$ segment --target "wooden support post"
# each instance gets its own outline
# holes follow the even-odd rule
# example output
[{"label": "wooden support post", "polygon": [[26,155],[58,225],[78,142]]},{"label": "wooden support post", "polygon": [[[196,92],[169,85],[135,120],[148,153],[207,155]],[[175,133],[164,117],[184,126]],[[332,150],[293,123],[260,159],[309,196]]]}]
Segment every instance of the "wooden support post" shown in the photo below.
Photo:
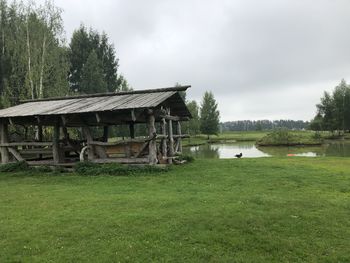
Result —
[{"label": "wooden support post", "polygon": [[149,143],[149,164],[153,165],[157,163],[157,155],[156,136],[153,135],[156,133],[155,122],[155,118],[153,110],[148,110],[148,130],[149,136],[150,138],[154,137]]},{"label": "wooden support post", "polygon": [[54,126],[53,135],[53,160],[55,164],[61,163],[65,161],[64,160],[62,149],[61,151],[59,143],[60,133],[60,126],[58,121]]},{"label": "wooden support post", "polygon": [[135,137],[135,131],[134,124],[132,121],[129,125],[130,137],[132,139],[136,138]]},{"label": "wooden support post", "polygon": [[96,154],[99,158],[107,158],[107,155],[105,150],[104,147],[95,145],[92,145],[93,139],[93,137],[90,129],[88,126],[84,126],[83,129],[84,136],[85,136],[87,140],[88,150],[88,160],[93,160],[96,158]]},{"label": "wooden support post", "polygon": [[[172,121],[170,118],[168,121],[168,129],[169,145],[169,157],[174,157],[175,153],[174,155],[174,143],[173,132]],[[172,158],[169,158],[168,161],[169,164],[173,163],[172,162]]]},{"label": "wooden support post", "polygon": [[162,120],[161,125],[162,133],[164,137],[161,142],[162,142],[162,150],[163,158],[166,158],[167,156],[167,141],[166,134],[167,136],[166,125],[166,121],[163,117]]},{"label": "wooden support post", "polygon": [[[0,127],[1,139],[1,144],[8,143],[8,124],[3,121],[4,122],[0,122]],[[5,164],[9,162],[9,152],[7,147],[2,146],[1,148],[0,146],[1,156],[1,160],[2,164]]]},{"label": "wooden support post", "polygon": [[[38,139],[37,137],[38,142],[42,142],[43,138],[43,129],[41,124],[39,124],[37,128],[38,128]],[[42,156],[44,155],[40,154],[38,156],[39,159],[42,159]]]},{"label": "wooden support post", "polygon": [[104,142],[108,142],[109,132],[109,126],[104,126],[103,129],[103,140]]},{"label": "wooden support post", "polygon": [[82,129],[84,135],[87,141],[88,151],[88,160],[92,160],[95,159],[95,148],[94,146],[90,144],[93,140],[93,138],[90,130],[88,126],[83,126]]},{"label": "wooden support post", "polygon": [[181,153],[182,153],[182,143],[181,132],[182,134],[181,128],[181,124],[179,120],[177,123],[177,134],[180,136],[177,138],[178,142],[178,146],[177,151]]}]

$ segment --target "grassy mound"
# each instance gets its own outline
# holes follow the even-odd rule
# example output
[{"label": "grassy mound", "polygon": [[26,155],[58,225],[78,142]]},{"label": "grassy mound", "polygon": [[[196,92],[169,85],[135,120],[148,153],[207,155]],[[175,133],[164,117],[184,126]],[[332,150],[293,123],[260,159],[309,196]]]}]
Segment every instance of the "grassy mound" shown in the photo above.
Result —
[{"label": "grassy mound", "polygon": [[323,139],[319,136],[316,134],[308,132],[303,133],[301,132],[295,132],[284,129],[277,129],[258,140],[256,144],[259,146],[287,146],[310,145],[320,145],[323,143]]}]

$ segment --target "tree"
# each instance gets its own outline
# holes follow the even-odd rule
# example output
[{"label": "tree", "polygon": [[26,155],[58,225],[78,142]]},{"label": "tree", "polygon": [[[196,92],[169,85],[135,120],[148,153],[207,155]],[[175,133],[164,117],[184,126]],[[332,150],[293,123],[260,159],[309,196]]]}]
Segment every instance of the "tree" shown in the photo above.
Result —
[{"label": "tree", "polygon": [[84,93],[88,94],[95,93],[100,93],[107,92],[107,84],[104,77],[103,70],[101,63],[97,56],[96,52],[93,50],[90,54],[82,70],[81,83],[81,84],[84,88]]},{"label": "tree", "polygon": [[200,133],[200,126],[199,111],[199,107],[196,101],[194,100],[187,103],[187,107],[189,110],[192,116],[192,118],[183,125],[186,130],[192,135],[195,135]]},{"label": "tree", "polygon": [[209,139],[209,135],[213,134],[217,134],[219,130],[219,116],[220,116],[219,112],[217,108],[217,103],[214,98],[213,93],[211,92],[206,91],[203,97],[201,105],[200,114],[200,129],[202,133],[208,135],[208,139]]},{"label": "tree", "polygon": [[90,93],[83,84],[82,86],[82,81],[83,68],[92,51],[96,53],[98,59],[103,73],[103,77],[108,92],[114,92],[119,90],[123,87],[126,88],[127,81],[123,83],[124,78],[118,79],[117,73],[118,65],[118,59],[116,58],[116,54],[114,46],[110,44],[107,35],[104,33],[100,34],[92,29],[88,31],[82,24],[80,28],[74,31],[69,47],[70,71],[69,77],[71,88],[74,92],[83,93]]},{"label": "tree", "polygon": [[346,130],[350,131],[350,88],[344,79],[337,85],[332,93],[325,92],[319,104],[316,105],[317,109],[317,115],[313,121],[314,123],[316,119],[318,123],[319,122],[323,129],[333,132],[337,130],[339,135],[342,130],[343,134]]},{"label": "tree", "polygon": [[47,97],[53,95],[65,95],[68,91],[68,83],[67,78],[68,66],[65,47],[64,46],[63,29],[61,15],[61,10],[53,5],[52,1],[46,1],[45,5],[37,7],[32,0],[27,3],[14,1],[8,6],[5,0],[0,0],[0,45],[1,49],[0,68],[0,88],[2,103],[3,106],[10,106],[18,103],[20,99],[33,99]]},{"label": "tree", "polygon": [[133,89],[129,84],[126,79],[125,79],[123,75],[120,75],[117,81],[117,91],[132,91]]}]

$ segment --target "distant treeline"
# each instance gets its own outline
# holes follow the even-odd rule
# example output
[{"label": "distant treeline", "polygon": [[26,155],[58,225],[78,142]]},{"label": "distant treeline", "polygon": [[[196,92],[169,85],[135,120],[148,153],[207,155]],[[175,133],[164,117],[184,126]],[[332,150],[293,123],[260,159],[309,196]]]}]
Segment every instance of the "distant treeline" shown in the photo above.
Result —
[{"label": "distant treeline", "polygon": [[284,128],[294,130],[300,130],[307,129],[309,125],[309,122],[301,120],[272,120],[274,121],[268,120],[241,120],[239,121],[232,121],[221,123],[221,127],[222,131],[251,131],[268,130],[272,130],[278,128]]}]

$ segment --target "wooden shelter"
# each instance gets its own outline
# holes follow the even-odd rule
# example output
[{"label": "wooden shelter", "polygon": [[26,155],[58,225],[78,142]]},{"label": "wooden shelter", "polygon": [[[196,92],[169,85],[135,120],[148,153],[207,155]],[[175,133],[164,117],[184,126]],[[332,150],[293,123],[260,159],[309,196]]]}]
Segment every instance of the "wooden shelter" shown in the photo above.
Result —
[{"label": "wooden shelter", "polygon": [[[76,162],[87,159],[92,162],[100,163],[115,162],[120,163],[141,164],[171,163],[177,153],[181,153],[182,149],[181,139],[188,135],[181,134],[181,121],[190,119],[191,115],[179,93],[185,90],[191,86],[181,86],[168,88],[112,93],[85,95],[24,101],[20,104],[12,107],[0,110],[0,129],[1,139],[0,143],[1,163],[5,163],[17,161],[25,161],[33,165],[57,165],[70,166]],[[36,138],[29,141],[13,141],[8,134],[10,125],[20,125],[24,127],[35,127],[37,134]],[[127,125],[129,126],[130,138],[110,142],[108,132],[110,126]],[[135,137],[135,126],[139,123],[147,124],[147,136]],[[76,127],[84,136],[79,140],[70,138],[68,127]],[[52,140],[43,142],[42,127],[52,127]],[[103,138],[93,138],[92,127],[103,127]]]}]

